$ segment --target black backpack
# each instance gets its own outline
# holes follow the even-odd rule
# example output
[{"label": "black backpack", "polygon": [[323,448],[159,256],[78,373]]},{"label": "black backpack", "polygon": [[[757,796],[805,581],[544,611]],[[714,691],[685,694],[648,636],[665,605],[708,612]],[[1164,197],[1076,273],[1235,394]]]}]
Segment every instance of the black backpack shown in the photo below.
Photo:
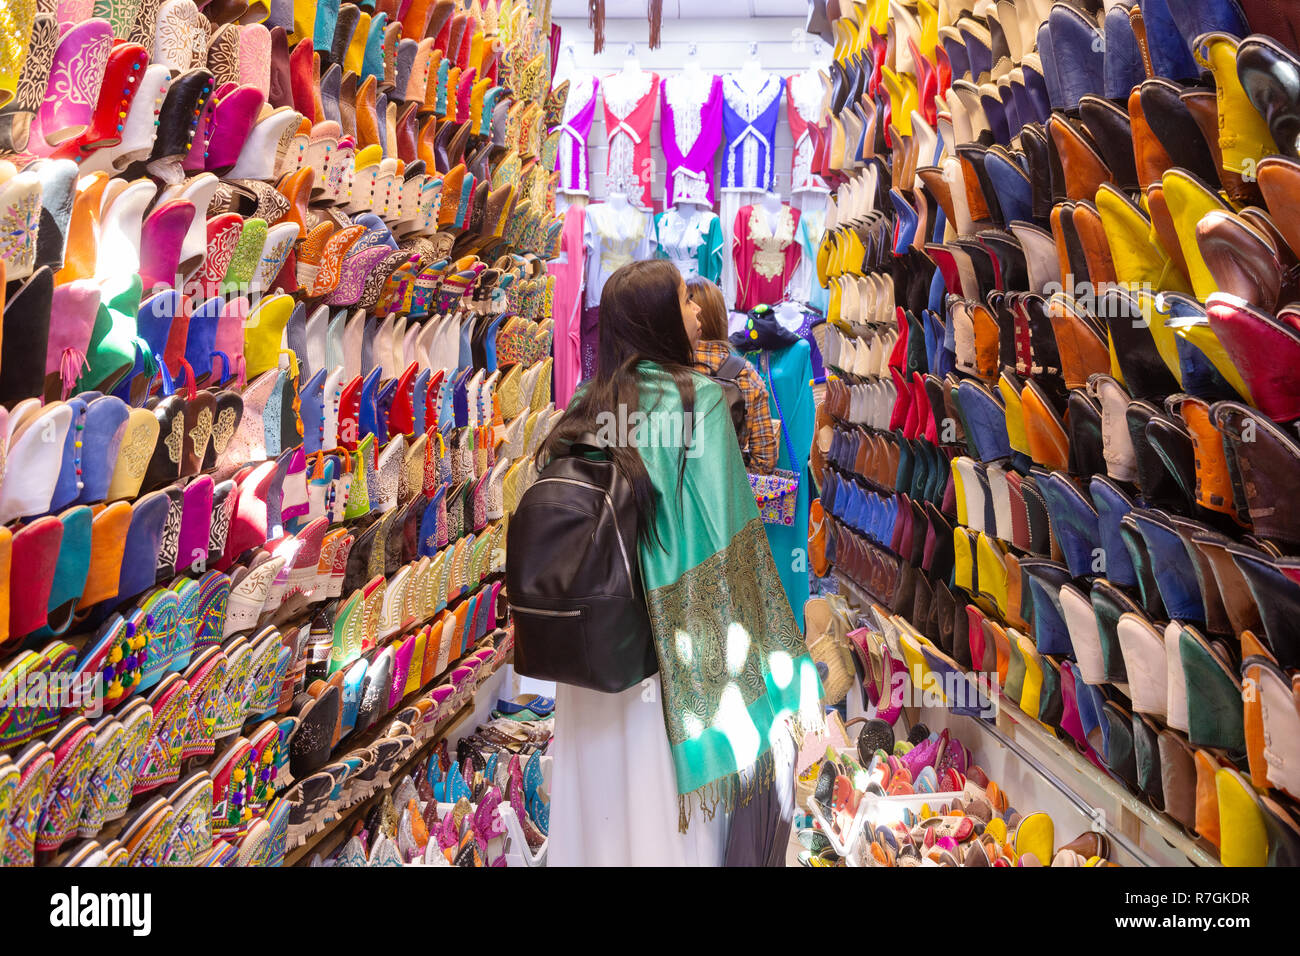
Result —
[{"label": "black backpack", "polygon": [[595,436],[585,435],[565,455],[554,458],[524,494],[508,525],[507,539],[506,589],[515,629],[514,666],[519,674],[610,693],[626,690],[659,670],[641,578],[637,551],[639,519],[632,486],[612,460],[595,460],[582,453],[603,447]]},{"label": "black backpack", "polygon": [[722,388],[737,436],[743,448],[747,424],[747,409],[744,395],[739,383],[739,377],[749,363],[742,356],[732,353],[710,377]]}]

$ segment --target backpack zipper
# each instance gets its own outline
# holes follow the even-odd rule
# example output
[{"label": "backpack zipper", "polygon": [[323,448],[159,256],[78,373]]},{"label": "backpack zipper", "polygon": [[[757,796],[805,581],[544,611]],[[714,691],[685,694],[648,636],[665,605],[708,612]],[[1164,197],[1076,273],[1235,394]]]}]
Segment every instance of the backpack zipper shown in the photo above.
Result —
[{"label": "backpack zipper", "polygon": [[[533,485],[549,482],[557,482],[570,484],[595,490],[602,495],[609,511],[617,518],[617,514],[611,497],[607,491],[596,484],[575,479],[551,476],[537,479]],[[633,577],[627,552],[617,520],[615,520],[615,530],[625,568],[625,573],[635,594],[637,583]]]},{"label": "backpack zipper", "polygon": [[582,611],[578,610],[554,610],[525,607],[513,604],[508,604],[512,612],[522,612],[528,614],[553,617],[578,617],[582,615]]}]

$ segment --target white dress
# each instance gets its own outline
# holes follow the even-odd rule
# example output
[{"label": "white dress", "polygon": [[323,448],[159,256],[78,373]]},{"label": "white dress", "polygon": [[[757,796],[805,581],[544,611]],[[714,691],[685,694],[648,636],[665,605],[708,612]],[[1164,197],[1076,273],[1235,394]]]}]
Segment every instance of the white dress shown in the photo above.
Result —
[{"label": "white dress", "polygon": [[598,307],[605,283],[610,275],[619,268],[632,262],[653,258],[656,249],[653,213],[629,204],[622,209],[604,202],[587,206],[584,236],[586,254],[586,279],[585,308]]},{"label": "white dress", "polygon": [[696,808],[686,834],[678,833],[679,807],[676,780],[663,714],[660,679],[658,674],[620,694],[606,694],[562,684],[557,684],[547,865],[551,866],[722,866],[725,857],[729,817],[722,808],[708,821]]}]

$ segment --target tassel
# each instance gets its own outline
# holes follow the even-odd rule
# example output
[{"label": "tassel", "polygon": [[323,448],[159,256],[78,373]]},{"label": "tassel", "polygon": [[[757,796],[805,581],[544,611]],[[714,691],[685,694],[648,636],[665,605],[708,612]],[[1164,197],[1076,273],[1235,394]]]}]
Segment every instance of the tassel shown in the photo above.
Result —
[{"label": "tassel", "polygon": [[74,348],[68,347],[63,350],[59,365],[59,370],[62,387],[61,399],[66,400],[84,370],[88,365],[88,358],[86,354]]},{"label": "tassel", "polygon": [[592,30],[594,35],[593,52],[597,54],[603,52],[605,40],[605,0],[588,0],[589,26]]},{"label": "tassel", "polygon": [[661,28],[663,0],[648,0],[649,38],[649,49],[658,49],[661,44]]}]

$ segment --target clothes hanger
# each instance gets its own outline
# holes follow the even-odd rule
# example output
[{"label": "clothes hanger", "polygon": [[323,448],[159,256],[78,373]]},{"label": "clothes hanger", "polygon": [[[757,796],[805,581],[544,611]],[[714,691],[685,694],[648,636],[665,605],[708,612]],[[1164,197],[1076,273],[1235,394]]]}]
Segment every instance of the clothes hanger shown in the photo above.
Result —
[{"label": "clothes hanger", "polygon": [[811,60],[809,69],[812,71],[819,71],[828,69],[831,61],[829,49],[821,38],[819,37],[813,39],[811,49]]},{"label": "clothes hanger", "polygon": [[692,42],[688,44],[687,53],[687,58],[684,64],[682,72],[684,76],[695,78],[701,77],[703,73],[702,69],[699,65],[698,56],[698,43]]},{"label": "clothes hanger", "polygon": [[747,83],[757,84],[766,80],[759,55],[758,41],[751,41],[749,45],[749,57],[743,64],[740,73]]},{"label": "clothes hanger", "polygon": [[626,58],[623,66],[622,75],[629,80],[637,79],[644,72],[636,55],[636,46],[635,42],[628,42],[626,49]]}]

